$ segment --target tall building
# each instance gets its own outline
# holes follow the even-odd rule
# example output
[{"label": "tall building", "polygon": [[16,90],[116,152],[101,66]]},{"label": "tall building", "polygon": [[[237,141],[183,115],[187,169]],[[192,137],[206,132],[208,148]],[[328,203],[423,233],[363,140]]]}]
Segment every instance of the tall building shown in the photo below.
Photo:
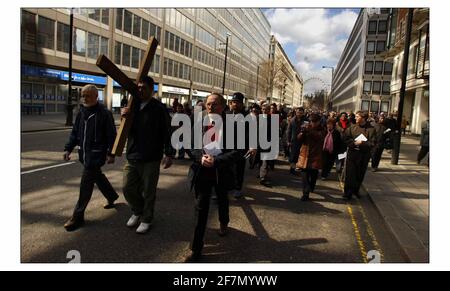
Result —
[{"label": "tall building", "polygon": [[272,34],[270,45],[270,50],[269,61],[267,65],[268,69],[265,70],[268,79],[266,84],[268,89],[265,93],[267,98],[270,102],[281,103],[290,106],[300,106],[300,100],[303,89],[303,83],[301,78],[289,59],[282,46]]},{"label": "tall building", "polygon": [[386,61],[381,55],[386,49],[389,9],[362,9],[360,12],[343,52],[338,63],[333,77],[332,100],[332,106],[335,111],[351,111],[355,112],[359,110],[371,111],[376,113],[381,112],[390,112],[392,109],[392,99],[390,93],[390,84],[393,65],[391,61]]},{"label": "tall building", "polygon": [[[149,75],[154,78],[156,95],[167,104],[171,104],[175,97],[181,102],[206,97],[211,91],[222,92],[225,62],[225,52],[227,52],[225,94],[229,96],[236,91],[244,93],[248,100],[256,100],[257,82],[264,82],[263,77],[258,77],[258,67],[267,61],[269,55],[270,33],[270,25],[262,12],[258,9],[141,9],[135,8],[125,9],[119,8],[85,9],[74,9],[73,50],[73,87],[72,98],[75,104],[79,103],[80,91],[82,86],[88,83],[95,84],[99,89],[99,99],[110,108],[118,108],[123,94],[121,87],[95,65],[97,57],[101,54],[105,54],[125,73],[131,78],[135,79],[150,36],[155,36],[159,43]],[[21,10],[21,104],[43,105],[45,112],[64,112],[67,103],[68,87],[69,37],[70,33],[68,9],[46,9],[26,8]]]},{"label": "tall building", "polygon": [[[429,118],[429,76],[430,72],[429,61],[429,8],[415,8],[413,14],[413,22],[411,30],[411,34],[406,81],[406,88],[403,111],[404,117],[409,121],[411,133],[421,134],[421,123],[425,120]],[[400,92],[405,41],[406,28],[407,24],[408,9],[397,9],[392,9],[389,17],[388,42],[388,49],[383,55],[387,61],[393,61],[393,70],[390,89],[393,102],[393,110],[397,112],[400,96]]]}]

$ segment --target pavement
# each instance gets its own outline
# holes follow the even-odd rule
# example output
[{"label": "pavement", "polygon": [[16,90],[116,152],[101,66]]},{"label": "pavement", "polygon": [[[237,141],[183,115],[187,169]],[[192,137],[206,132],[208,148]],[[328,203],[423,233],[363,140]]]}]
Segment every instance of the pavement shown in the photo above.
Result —
[{"label": "pavement", "polygon": [[420,146],[420,138],[414,136],[408,135],[402,137],[399,161],[397,165],[391,165],[391,154],[385,150],[377,173],[371,171],[370,165],[363,184],[363,188],[385,221],[388,228],[392,232],[402,249],[405,255],[411,262],[424,263],[429,263],[429,178],[428,155],[422,161],[420,165],[416,164],[416,159]]},{"label": "pavement", "polygon": [[[71,128],[71,126],[65,126],[66,120],[66,113],[46,113],[48,114],[37,115],[39,114],[25,115],[21,115],[21,133],[32,132],[44,131],[53,130],[62,130]],[[120,114],[113,114],[116,125],[120,124]],[[74,113],[73,122],[75,122],[76,113]]]},{"label": "pavement", "polygon": [[[419,263],[429,262],[429,178],[428,157],[418,166],[415,161],[419,146],[419,138],[411,136],[403,136],[400,153],[399,164],[394,166],[390,162],[390,153],[384,152],[378,172],[372,172],[369,167],[363,185],[363,189],[375,207],[387,227],[397,242],[403,254],[410,262]],[[57,130],[71,128],[65,126],[65,114],[49,114],[45,115],[21,115],[21,133]],[[115,114],[114,118],[118,126],[120,121],[119,115]]]}]

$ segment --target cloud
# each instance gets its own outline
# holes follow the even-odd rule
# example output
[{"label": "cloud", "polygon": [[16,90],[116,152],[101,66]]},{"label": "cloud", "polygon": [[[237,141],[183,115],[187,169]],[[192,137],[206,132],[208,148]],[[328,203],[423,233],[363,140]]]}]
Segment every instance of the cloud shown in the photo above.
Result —
[{"label": "cloud", "polygon": [[[342,9],[270,9],[265,11],[266,16],[271,24],[272,32],[281,44],[285,46],[288,44],[297,48],[295,54],[295,59],[290,61],[296,64],[297,69],[305,80],[314,77],[320,78],[327,84],[331,84],[331,71],[328,69],[322,69],[322,65],[331,66],[336,66],[338,61],[357,18],[359,14],[353,10]],[[313,86],[305,85],[305,93],[310,93],[309,86],[314,90],[324,88],[320,81],[311,81]]]}]

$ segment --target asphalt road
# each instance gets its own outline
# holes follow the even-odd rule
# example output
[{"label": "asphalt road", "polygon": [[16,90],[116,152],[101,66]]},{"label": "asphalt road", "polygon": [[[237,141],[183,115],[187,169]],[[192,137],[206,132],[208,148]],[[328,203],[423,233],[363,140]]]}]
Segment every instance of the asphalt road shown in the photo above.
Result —
[{"label": "asphalt road", "polygon": [[[194,229],[194,195],[188,192],[186,175],[190,161],[178,161],[169,169],[161,171],[158,187],[154,225],[147,235],[139,235],[124,225],[131,213],[122,194],[122,172],[124,158],[117,158],[115,164],[104,166],[103,170],[120,196],[118,208],[110,210],[103,210],[104,198],[96,188],[85,215],[86,226],[72,233],[65,232],[63,224],[70,216],[77,199],[82,166],[77,162],[77,155],[73,155],[74,164],[62,161],[62,150],[70,131],[65,130],[21,134],[21,260],[25,263],[68,262],[67,254],[71,249],[80,252],[82,263],[125,263],[180,262],[187,253]],[[213,201],[206,235],[203,262],[234,263],[260,262],[297,263],[353,263],[376,262],[379,256],[380,262],[406,262],[404,257],[392,236],[386,228],[383,221],[366,196],[348,203],[342,200],[340,187],[335,175],[326,181],[318,181],[316,193],[311,194],[312,201],[301,203],[301,181],[299,177],[289,175],[287,162],[280,158],[274,172],[269,173],[273,183],[272,189],[257,184],[257,170],[246,170],[245,198],[237,200],[230,198],[230,233],[224,238],[217,236],[219,226],[217,208]]]}]

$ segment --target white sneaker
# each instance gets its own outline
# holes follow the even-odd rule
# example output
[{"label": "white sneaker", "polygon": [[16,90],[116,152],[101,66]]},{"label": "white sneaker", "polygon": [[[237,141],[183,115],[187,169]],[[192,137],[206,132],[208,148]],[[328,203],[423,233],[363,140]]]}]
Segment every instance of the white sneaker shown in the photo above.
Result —
[{"label": "white sneaker", "polygon": [[151,224],[152,223],[144,223],[142,221],[136,231],[136,233],[140,234],[144,234],[147,233],[150,228]]},{"label": "white sneaker", "polygon": [[135,227],[139,222],[140,217],[133,214],[129,219],[126,225],[131,228],[131,227]]}]

